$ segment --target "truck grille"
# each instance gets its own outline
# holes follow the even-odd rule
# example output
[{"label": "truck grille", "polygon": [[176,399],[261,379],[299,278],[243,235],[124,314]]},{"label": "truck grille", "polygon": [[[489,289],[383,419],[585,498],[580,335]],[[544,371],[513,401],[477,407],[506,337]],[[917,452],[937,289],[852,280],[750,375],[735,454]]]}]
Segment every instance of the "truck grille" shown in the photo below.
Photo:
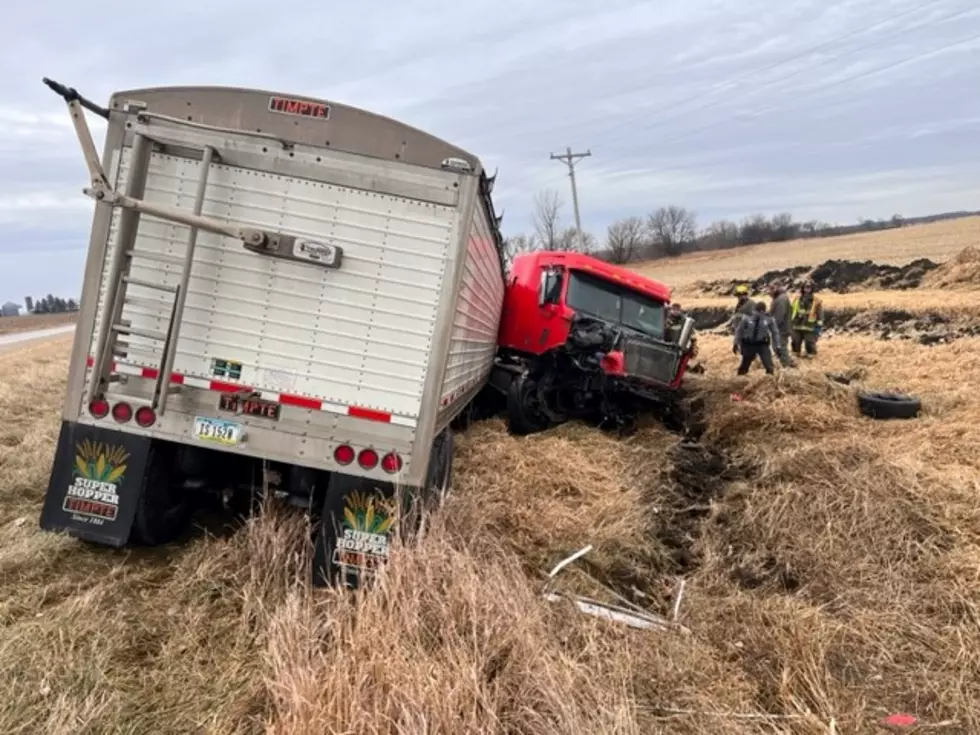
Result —
[{"label": "truck grille", "polygon": [[678,349],[673,346],[636,340],[627,339],[624,348],[624,365],[627,375],[647,380],[651,380],[668,385],[675,377],[681,357]]}]

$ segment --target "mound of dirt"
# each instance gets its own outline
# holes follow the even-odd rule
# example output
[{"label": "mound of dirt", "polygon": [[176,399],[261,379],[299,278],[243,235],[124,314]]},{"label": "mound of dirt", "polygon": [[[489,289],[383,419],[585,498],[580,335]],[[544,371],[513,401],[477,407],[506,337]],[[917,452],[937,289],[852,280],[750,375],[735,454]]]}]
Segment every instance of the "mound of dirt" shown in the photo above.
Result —
[{"label": "mound of dirt", "polygon": [[955,318],[934,312],[914,313],[898,309],[884,309],[847,313],[842,311],[835,314],[829,333],[846,334],[871,334],[883,340],[911,340],[927,346],[952,342],[959,339],[980,336],[980,326],[966,318]]},{"label": "mound of dirt", "polygon": [[964,249],[957,256],[934,269],[923,281],[923,285],[929,288],[937,288],[975,287],[980,286],[980,248],[970,246]]},{"label": "mound of dirt", "polygon": [[[779,270],[768,271],[747,284],[755,295],[766,291],[773,283],[783,282],[792,290],[798,289],[804,280],[812,280],[818,289],[844,293],[855,290],[874,289],[889,289],[906,290],[920,287],[926,275],[940,267],[936,262],[923,258],[901,266],[882,264],[867,261],[829,260],[814,267],[800,266]],[[742,280],[725,280],[727,281],[700,282],[696,285],[704,292],[716,295],[733,296],[737,286],[747,283]]]}]

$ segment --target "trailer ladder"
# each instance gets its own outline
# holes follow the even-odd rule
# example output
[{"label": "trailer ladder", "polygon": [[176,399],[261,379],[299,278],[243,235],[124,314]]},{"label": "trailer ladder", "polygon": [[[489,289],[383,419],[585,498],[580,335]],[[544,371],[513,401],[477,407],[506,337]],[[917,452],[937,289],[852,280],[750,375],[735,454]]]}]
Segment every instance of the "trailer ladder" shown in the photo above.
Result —
[{"label": "trailer ladder", "polygon": [[[224,128],[186,121],[145,111],[145,106],[129,101],[121,114],[128,117],[135,114],[139,125],[125,125],[134,134],[125,194],[114,190],[105,174],[84,115],[85,108],[108,120],[114,113],[87,100],[74,89],[45,78],[44,83],[65,100],[90,174],[91,186],[82,191],[104,205],[122,208],[117,233],[117,244],[107,276],[98,340],[94,353],[88,388],[89,398],[102,397],[111,378],[113,358],[119,356],[118,343],[120,336],[136,336],[161,342],[163,346],[152,396],[152,406],[159,415],[165,414],[168,393],[180,390],[172,381],[174,363],[198,234],[200,230],[240,240],[246,249],[258,254],[315,264],[330,268],[341,267],[342,250],[339,246],[317,243],[329,251],[328,256],[315,261],[303,256],[304,241],[294,236],[261,230],[201,215],[212,161],[221,159],[220,152],[213,144],[214,136],[242,135],[272,139],[287,149],[293,144],[268,134]],[[141,258],[152,260],[162,257],[135,251],[135,245],[141,213],[189,226],[189,233],[178,285],[168,286],[133,278],[130,274],[134,260]],[[154,145],[164,148],[171,146],[201,154],[201,165],[192,212],[149,203],[143,197]],[[172,295],[173,300],[167,329],[160,331],[134,328],[121,318],[129,285],[161,291]],[[167,129],[165,137],[150,132],[151,121]]]}]

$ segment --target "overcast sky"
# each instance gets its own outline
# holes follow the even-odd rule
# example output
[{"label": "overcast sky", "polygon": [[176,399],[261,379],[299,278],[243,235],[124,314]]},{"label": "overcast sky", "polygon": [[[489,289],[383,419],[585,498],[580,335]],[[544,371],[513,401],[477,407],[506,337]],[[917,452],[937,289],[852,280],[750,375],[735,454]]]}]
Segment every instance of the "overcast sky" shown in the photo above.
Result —
[{"label": "overcast sky", "polygon": [[109,0],[96,6],[64,0],[37,0],[4,8],[4,43],[0,48],[0,225],[0,302],[46,293],[77,296],[93,205],[83,194],[87,173],[63,104],[39,80],[51,76],[103,104],[116,89],[173,84],[214,84],[264,88],[332,99],[402,119],[478,154],[489,169],[499,168],[495,199],[508,235],[529,229],[533,195],[546,186],[561,192],[567,224],[572,216],[566,168],[548,155],[570,147],[593,152],[577,167],[583,226],[601,237],[611,220],[674,202],[695,209],[702,225],[713,219],[789,210],[798,218],[852,223],[859,218],[980,208],[980,7],[975,0],[680,0],[635,1],[509,0],[338,2],[175,0],[156,6]]}]

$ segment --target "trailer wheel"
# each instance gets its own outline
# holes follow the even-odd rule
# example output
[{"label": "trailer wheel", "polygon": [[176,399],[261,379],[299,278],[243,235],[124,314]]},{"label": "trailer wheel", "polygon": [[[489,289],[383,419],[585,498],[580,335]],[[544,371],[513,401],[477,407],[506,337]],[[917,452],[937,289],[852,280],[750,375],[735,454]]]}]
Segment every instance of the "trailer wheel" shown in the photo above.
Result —
[{"label": "trailer wheel", "polygon": [[436,439],[433,446],[433,453],[427,477],[427,486],[438,495],[438,500],[441,501],[449,491],[451,485],[454,448],[454,433],[449,429],[445,429]]},{"label": "trailer wheel", "polygon": [[424,516],[440,506],[451,488],[454,445],[454,433],[448,426],[433,441],[429,464],[424,482],[421,487],[405,486],[396,491],[402,493],[402,515],[399,526],[403,539],[410,540],[417,536],[422,526]]},{"label": "trailer wheel", "polygon": [[152,441],[149,451],[141,494],[137,506],[130,537],[133,543],[145,546],[157,546],[168,543],[184,532],[189,524],[193,509],[188,493],[175,481],[173,470],[176,464],[176,453],[173,445],[157,441]]},{"label": "trailer wheel", "polygon": [[508,388],[507,399],[508,428],[511,434],[524,435],[535,433],[547,429],[551,422],[539,406],[537,395],[537,385],[535,381],[526,375],[521,375],[512,380]]},{"label": "trailer wheel", "polygon": [[461,432],[466,432],[471,425],[474,417],[474,402],[471,400],[453,420],[450,425],[453,430]]}]

